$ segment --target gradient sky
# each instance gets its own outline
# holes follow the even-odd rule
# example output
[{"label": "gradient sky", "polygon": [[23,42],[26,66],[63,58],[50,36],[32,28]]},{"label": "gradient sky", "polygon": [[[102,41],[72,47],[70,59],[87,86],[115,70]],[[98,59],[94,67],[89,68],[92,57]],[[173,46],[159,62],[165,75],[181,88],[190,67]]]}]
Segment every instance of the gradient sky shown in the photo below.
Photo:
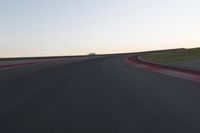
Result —
[{"label": "gradient sky", "polygon": [[23,56],[63,55],[87,54],[92,52],[101,53],[126,52],[142,51],[158,49],[185,47],[200,47],[200,0],[0,0],[0,57]]}]

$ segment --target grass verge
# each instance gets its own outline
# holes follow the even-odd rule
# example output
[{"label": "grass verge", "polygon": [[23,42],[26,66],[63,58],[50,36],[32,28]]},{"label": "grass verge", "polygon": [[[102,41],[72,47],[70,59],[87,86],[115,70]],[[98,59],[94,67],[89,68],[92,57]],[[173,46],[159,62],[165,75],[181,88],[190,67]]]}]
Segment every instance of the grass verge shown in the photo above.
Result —
[{"label": "grass verge", "polygon": [[185,61],[195,59],[200,59],[200,48],[194,48],[192,49],[183,49],[171,51],[163,52],[157,52],[149,54],[144,55],[144,57],[143,57],[145,60],[164,63],[165,62],[170,62]]}]

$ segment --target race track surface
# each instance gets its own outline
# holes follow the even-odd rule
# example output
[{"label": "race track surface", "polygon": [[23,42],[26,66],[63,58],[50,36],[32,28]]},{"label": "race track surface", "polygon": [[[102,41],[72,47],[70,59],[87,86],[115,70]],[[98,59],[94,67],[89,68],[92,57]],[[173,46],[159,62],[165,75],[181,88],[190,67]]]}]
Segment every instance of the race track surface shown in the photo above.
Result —
[{"label": "race track surface", "polygon": [[0,70],[0,133],[200,133],[200,84],[196,82],[186,80],[168,76],[142,69],[126,64],[123,56],[113,57],[94,59],[72,63],[63,62],[56,65],[48,64],[41,64],[19,68],[15,68],[6,70]]},{"label": "race track surface", "polygon": [[186,68],[187,69],[200,70],[200,59],[193,59],[195,60],[183,61],[176,62],[170,63],[166,63],[169,65],[179,67]]}]

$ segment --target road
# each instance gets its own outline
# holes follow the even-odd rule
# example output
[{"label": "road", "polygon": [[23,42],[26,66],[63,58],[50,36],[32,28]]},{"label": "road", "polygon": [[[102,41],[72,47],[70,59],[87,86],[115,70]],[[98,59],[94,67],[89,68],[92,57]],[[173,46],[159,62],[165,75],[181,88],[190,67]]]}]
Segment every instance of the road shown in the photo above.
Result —
[{"label": "road", "polygon": [[94,59],[72,63],[65,63],[65,61],[56,65],[39,64],[32,66],[28,66],[25,68],[16,68],[0,71],[0,132],[3,133],[200,133],[200,83],[189,81],[156,73],[129,65],[124,62],[124,56],[113,57]]},{"label": "road", "polygon": [[194,60],[184,61],[175,62],[169,63],[165,63],[168,65],[179,67],[190,69],[196,70],[200,70],[200,59],[192,59]]}]

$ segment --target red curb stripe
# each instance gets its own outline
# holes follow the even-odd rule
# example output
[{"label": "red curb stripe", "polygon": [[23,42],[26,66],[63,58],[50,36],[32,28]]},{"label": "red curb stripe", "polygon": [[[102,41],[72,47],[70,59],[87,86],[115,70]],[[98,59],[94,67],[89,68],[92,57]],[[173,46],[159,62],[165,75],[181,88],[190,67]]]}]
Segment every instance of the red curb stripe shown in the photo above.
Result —
[{"label": "red curb stripe", "polygon": [[31,65],[43,63],[46,63],[50,61],[57,61],[65,59],[66,58],[60,58],[56,59],[52,58],[53,59],[48,59],[41,61],[28,62],[22,63],[12,64],[0,65],[0,69],[3,68],[1,69],[6,68],[13,68],[26,66]]},{"label": "red curb stripe", "polygon": [[14,64],[0,65],[0,68],[12,68],[25,66],[30,65],[42,63],[48,62],[46,61],[38,61],[36,62],[32,62],[22,63]]},{"label": "red curb stripe", "polygon": [[200,76],[200,71],[187,69],[175,67],[163,65],[162,64],[158,64],[146,61],[139,59],[139,56],[132,56],[127,58],[129,59],[127,60],[132,61],[136,63],[142,64],[153,67],[158,69],[158,68],[162,69],[166,69],[170,70],[177,71],[181,72],[195,75]]},{"label": "red curb stripe", "polygon": [[150,62],[147,62],[143,60],[140,60],[138,57],[140,56],[133,56],[125,58],[125,63],[129,64],[133,64],[138,67],[151,71],[161,73],[167,75],[176,77],[180,78],[194,81],[199,82],[200,82],[200,71],[186,69],[163,65]]}]

